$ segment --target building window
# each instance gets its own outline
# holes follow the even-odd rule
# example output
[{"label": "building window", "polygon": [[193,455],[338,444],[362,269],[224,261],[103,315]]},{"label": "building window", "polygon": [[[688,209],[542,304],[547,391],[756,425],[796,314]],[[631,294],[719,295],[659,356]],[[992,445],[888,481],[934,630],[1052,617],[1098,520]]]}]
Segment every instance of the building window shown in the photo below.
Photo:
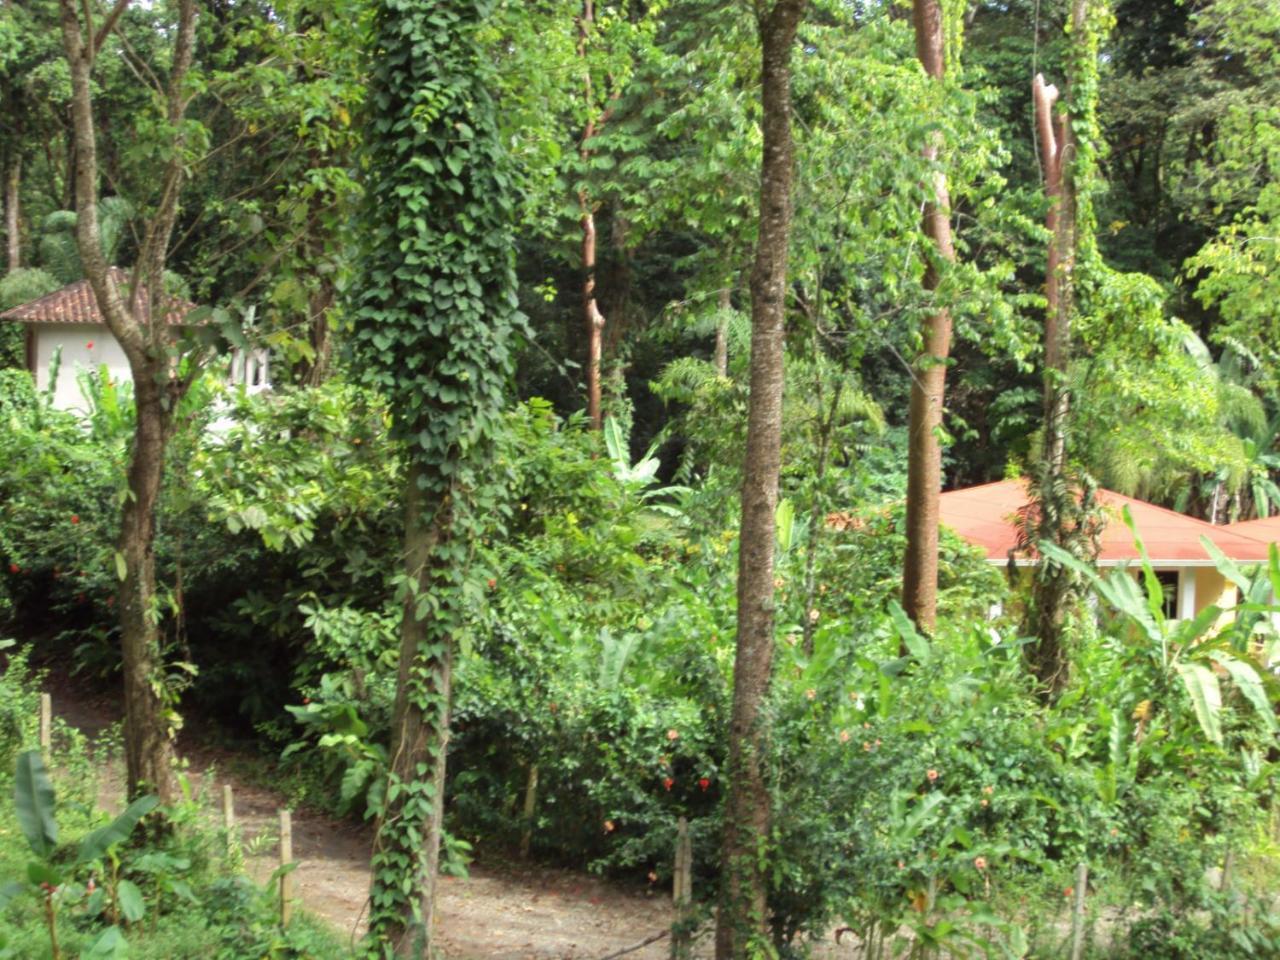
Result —
[{"label": "building window", "polygon": [[1163,612],[1166,620],[1178,619],[1179,586],[1179,571],[1164,570],[1155,572],[1156,578],[1160,584],[1163,597]]}]

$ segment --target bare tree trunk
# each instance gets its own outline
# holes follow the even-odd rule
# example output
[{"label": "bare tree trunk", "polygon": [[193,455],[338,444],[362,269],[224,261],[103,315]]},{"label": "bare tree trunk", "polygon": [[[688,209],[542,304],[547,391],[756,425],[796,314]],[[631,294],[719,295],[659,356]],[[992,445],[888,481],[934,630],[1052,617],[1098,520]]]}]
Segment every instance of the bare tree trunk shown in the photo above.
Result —
[{"label": "bare tree trunk", "polygon": [[21,159],[16,152],[6,173],[4,202],[7,257],[7,270],[11,272],[21,268],[20,206]]},{"label": "bare tree trunk", "polygon": [[718,377],[728,377],[728,329],[731,310],[731,289],[727,283],[719,292],[716,320],[715,343],[713,357],[713,364]]},{"label": "bare tree trunk", "polygon": [[[405,575],[417,588],[406,595],[402,619],[397,694],[393,709],[389,771],[392,783],[405,784],[425,780],[429,783],[431,808],[424,836],[416,839],[385,829],[400,819],[405,803],[420,803],[424,799],[404,790],[388,801],[378,825],[372,860],[374,871],[390,869],[417,874],[416,886],[421,892],[416,915],[405,915],[398,939],[390,944],[395,957],[432,957],[436,880],[438,872],[444,799],[452,670],[452,644],[449,640],[431,649],[434,637],[426,616],[418,617],[418,599],[431,591],[436,548],[449,525],[448,504],[431,511],[420,488],[421,466],[413,466],[408,473],[405,496]],[[425,682],[434,705],[426,709],[416,702],[414,692]]]},{"label": "bare tree trunk", "polygon": [[767,875],[759,852],[768,839],[771,809],[765,774],[766,733],[761,708],[769,687],[774,647],[774,583],[775,519],[780,468],[788,246],[792,211],[793,148],[791,127],[790,56],[805,3],[801,0],[777,0],[757,22],[762,43],[762,155],[759,236],[751,279],[752,331],[747,446],[745,455],[737,589],[737,636],[728,764],[729,778],[721,856],[722,886],[715,947],[716,960],[738,960],[768,936]]},{"label": "bare tree trunk", "polygon": [[[923,631],[932,632],[936,622],[939,504],[942,482],[940,433],[944,403],[946,363],[951,345],[952,323],[949,311],[939,307],[926,321],[923,350],[914,363],[909,409],[908,440],[908,484],[906,506],[906,546],[903,575],[903,608]],[[922,284],[927,292],[937,291],[940,281],[936,260],[955,261],[950,222],[950,199],[945,173],[935,169],[932,184],[933,200],[924,208],[923,229],[937,250],[928,260]],[[945,69],[945,41],[939,0],[914,0],[914,21],[918,56],[927,74],[941,82]],[[940,151],[940,136],[932,133],[922,155],[931,163],[937,163]]]},{"label": "bare tree trunk", "polygon": [[[186,170],[181,140],[172,144],[155,211],[147,223],[127,301],[112,281],[102,248],[97,212],[98,176],[91,73],[98,52],[130,1],[117,0],[96,28],[92,22],[81,24],[75,0],[59,0],[63,44],[71,76],[77,247],[100,313],[128,359],[135,392],[136,426],[128,473],[129,495],[123,502],[118,550],[123,566],[119,600],[124,685],[127,788],[130,798],[151,791],[167,802],[175,797],[169,724],[161,692],[164,688],[159,628],[156,622],[155,517],[163,478],[165,453],[173,428],[173,412],[195,375],[193,371],[176,380],[169,352],[169,336],[161,279]],[[189,98],[183,87],[193,59],[196,19],[195,0],[180,0],[166,97],[166,119],[173,130],[181,129]]]}]

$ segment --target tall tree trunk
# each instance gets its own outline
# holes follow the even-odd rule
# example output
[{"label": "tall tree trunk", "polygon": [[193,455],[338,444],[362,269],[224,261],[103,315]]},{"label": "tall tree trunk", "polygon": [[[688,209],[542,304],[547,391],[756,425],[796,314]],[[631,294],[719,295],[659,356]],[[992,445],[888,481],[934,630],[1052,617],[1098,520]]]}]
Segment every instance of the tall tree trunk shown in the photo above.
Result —
[{"label": "tall tree trunk", "polygon": [[[1070,398],[1067,380],[1070,356],[1071,321],[1074,309],[1073,282],[1079,246],[1076,183],[1070,165],[1076,150],[1070,115],[1065,111],[1055,112],[1059,92],[1038,74],[1033,80],[1032,89],[1047,201],[1046,226],[1050,235],[1046,259],[1043,394],[1043,450],[1032,488],[1034,516],[1031,521],[1037,538],[1071,551],[1073,540],[1079,538],[1082,518],[1079,483],[1071,475],[1067,457]],[[1027,664],[1040,682],[1046,700],[1054,700],[1070,678],[1065,634],[1073,590],[1073,577],[1062,565],[1041,563],[1033,575],[1027,627],[1035,642],[1026,647]],[[1086,0],[1072,0],[1072,43],[1084,42],[1087,9]]]},{"label": "tall tree trunk", "polygon": [[[949,311],[940,307],[926,320],[923,349],[913,365],[908,428],[908,482],[906,506],[906,546],[903,575],[903,608],[922,630],[930,633],[935,627],[937,594],[939,503],[942,482],[940,434],[944,402],[946,363],[951,345],[952,323]],[[923,230],[937,248],[927,263],[923,284],[927,292],[937,291],[940,281],[937,260],[955,262],[950,222],[950,199],[945,173],[933,171],[932,200],[924,208]],[[939,0],[915,0],[913,10],[918,57],[928,75],[941,83],[945,69],[945,40]],[[932,133],[922,155],[932,164],[938,161],[941,145],[940,134]]]},{"label": "tall tree trunk", "polygon": [[[599,309],[595,293],[596,281],[597,237],[593,202],[584,186],[578,193],[580,214],[582,277],[581,297],[587,344],[586,372],[587,386],[587,413],[593,427],[598,430],[603,427],[601,372],[605,318]],[[585,166],[592,153],[589,142],[598,133],[595,113],[590,66],[587,62],[587,47],[591,26],[594,22],[594,0],[583,0],[582,11],[578,19],[578,54],[583,63],[583,99],[587,118],[579,145],[579,155]]]},{"label": "tall tree trunk", "polygon": [[[128,476],[129,496],[123,501],[118,549],[123,566],[119,600],[124,685],[127,788],[130,798],[151,791],[167,801],[174,798],[170,728],[163,699],[163,668],[154,602],[156,587],[154,550],[157,508],[163,478],[165,451],[172,432],[174,408],[190,385],[197,363],[181,379],[174,376],[161,280],[186,170],[181,132],[175,133],[161,181],[157,206],[147,221],[127,301],[112,279],[103,253],[97,212],[98,174],[91,77],[96,56],[131,0],[117,0],[96,27],[91,21],[81,25],[75,0],[58,0],[63,42],[71,79],[74,161],[71,167],[74,183],[77,247],[99,311],[128,360],[134,385],[136,422]],[[165,119],[172,130],[182,131],[189,94],[183,87],[193,59],[196,22],[195,0],[179,0],[165,104]]]},{"label": "tall tree trunk", "polygon": [[7,270],[11,272],[21,268],[20,205],[21,159],[16,152],[6,173],[4,203],[7,258]]},{"label": "tall tree trunk", "polygon": [[788,247],[792,210],[792,160],[790,59],[805,0],[777,0],[757,21],[762,48],[762,155],[759,235],[751,279],[752,335],[747,442],[744,467],[737,589],[737,636],[728,764],[729,778],[721,856],[722,886],[715,947],[716,960],[737,960],[768,935],[767,876],[760,852],[768,837],[771,809],[765,774],[766,733],[761,708],[769,688],[774,648],[774,585],[775,519],[780,469]]},{"label": "tall tree trunk", "polygon": [[[423,468],[415,464],[408,473],[405,495],[405,576],[417,588],[406,594],[402,619],[397,694],[393,709],[390,761],[391,783],[402,787],[395,799],[389,799],[379,822],[372,859],[374,877],[373,897],[378,897],[378,871],[412,872],[419,898],[389,944],[396,957],[431,957],[434,914],[443,813],[452,671],[452,641],[438,642],[428,620],[431,612],[419,617],[418,600],[432,593],[436,549],[449,527],[448,503],[431,510],[419,485]],[[406,835],[393,829],[407,803],[431,803],[424,836]],[[424,683],[429,691],[429,706],[424,707],[415,694]],[[418,796],[407,785],[424,782],[427,786],[427,796]]]},{"label": "tall tree trunk", "polygon": [[309,335],[312,356],[305,364],[302,373],[302,381],[310,386],[320,386],[328,377],[331,363],[332,343],[329,326],[329,312],[334,304],[335,294],[333,284],[326,279],[321,281],[320,286],[308,297]]},{"label": "tall tree trunk", "polygon": [[1069,410],[1069,396],[1066,385],[1069,356],[1071,315],[1073,307],[1072,282],[1075,259],[1075,201],[1073,184],[1065,175],[1065,164],[1072,150],[1071,128],[1065,113],[1053,114],[1059,91],[1044,82],[1043,76],[1037,75],[1032,84],[1044,173],[1044,187],[1049,206],[1046,215],[1046,226],[1050,235],[1046,261],[1046,312],[1044,334],[1044,382],[1043,389],[1045,462],[1053,475],[1060,476],[1066,467],[1066,422]]},{"label": "tall tree trunk", "polygon": [[149,376],[134,377],[137,420],[128,473],[129,498],[124,502],[117,548],[124,562],[124,576],[120,584],[117,602],[121,626],[125,716],[124,737],[127,781],[131,797],[152,791],[166,804],[177,798],[172,773],[173,748],[168,724],[164,720],[166,705],[157,692],[164,684],[154,682],[164,672],[160,632],[155,616],[156,582],[155,559],[155,521],[163,478],[165,453],[172,427],[172,419],[164,411],[156,374],[164,371],[152,370]]}]

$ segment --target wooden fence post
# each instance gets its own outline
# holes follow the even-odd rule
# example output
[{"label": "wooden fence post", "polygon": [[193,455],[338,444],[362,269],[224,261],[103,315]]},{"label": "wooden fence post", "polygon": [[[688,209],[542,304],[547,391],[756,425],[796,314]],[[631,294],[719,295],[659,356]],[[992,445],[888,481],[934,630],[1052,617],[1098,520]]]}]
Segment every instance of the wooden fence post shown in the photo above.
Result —
[{"label": "wooden fence post", "polygon": [[[279,812],[280,833],[279,846],[280,868],[284,871],[293,861],[291,811],[282,808]],[[282,873],[280,880],[280,913],[282,926],[287,926],[291,917],[294,892],[294,880],[292,870]]]},{"label": "wooden fence post", "polygon": [[1086,863],[1082,862],[1076,867],[1071,932],[1072,942],[1070,960],[1082,960],[1084,952],[1085,940],[1084,932],[1085,902],[1086,891],[1088,880],[1088,867]]},{"label": "wooden fence post", "polygon": [[39,746],[46,759],[51,752],[51,724],[52,718],[51,697],[50,693],[41,693],[39,699],[39,715],[38,728]]},{"label": "wooden fence post", "polygon": [[691,928],[693,919],[692,894],[692,848],[687,819],[681,816],[677,822],[677,832],[673,876],[673,918],[670,955],[673,960],[689,960],[692,955],[693,932]]},{"label": "wooden fence post", "polygon": [[232,853],[236,845],[234,832],[235,826],[235,818],[234,803],[232,787],[230,783],[224,783],[222,790],[223,824],[224,825],[226,850],[228,854]]}]

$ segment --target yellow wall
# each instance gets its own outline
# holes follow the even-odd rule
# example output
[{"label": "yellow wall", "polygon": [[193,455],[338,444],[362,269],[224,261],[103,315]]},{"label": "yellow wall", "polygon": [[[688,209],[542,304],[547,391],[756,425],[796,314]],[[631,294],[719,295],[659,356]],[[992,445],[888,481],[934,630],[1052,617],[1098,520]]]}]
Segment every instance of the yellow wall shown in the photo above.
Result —
[{"label": "yellow wall", "polygon": [[1209,605],[1215,604],[1224,610],[1218,622],[1219,629],[1230,623],[1234,614],[1229,610],[1238,603],[1238,588],[1214,568],[1198,568],[1194,570],[1196,581],[1196,598],[1195,609],[1197,614]]}]

